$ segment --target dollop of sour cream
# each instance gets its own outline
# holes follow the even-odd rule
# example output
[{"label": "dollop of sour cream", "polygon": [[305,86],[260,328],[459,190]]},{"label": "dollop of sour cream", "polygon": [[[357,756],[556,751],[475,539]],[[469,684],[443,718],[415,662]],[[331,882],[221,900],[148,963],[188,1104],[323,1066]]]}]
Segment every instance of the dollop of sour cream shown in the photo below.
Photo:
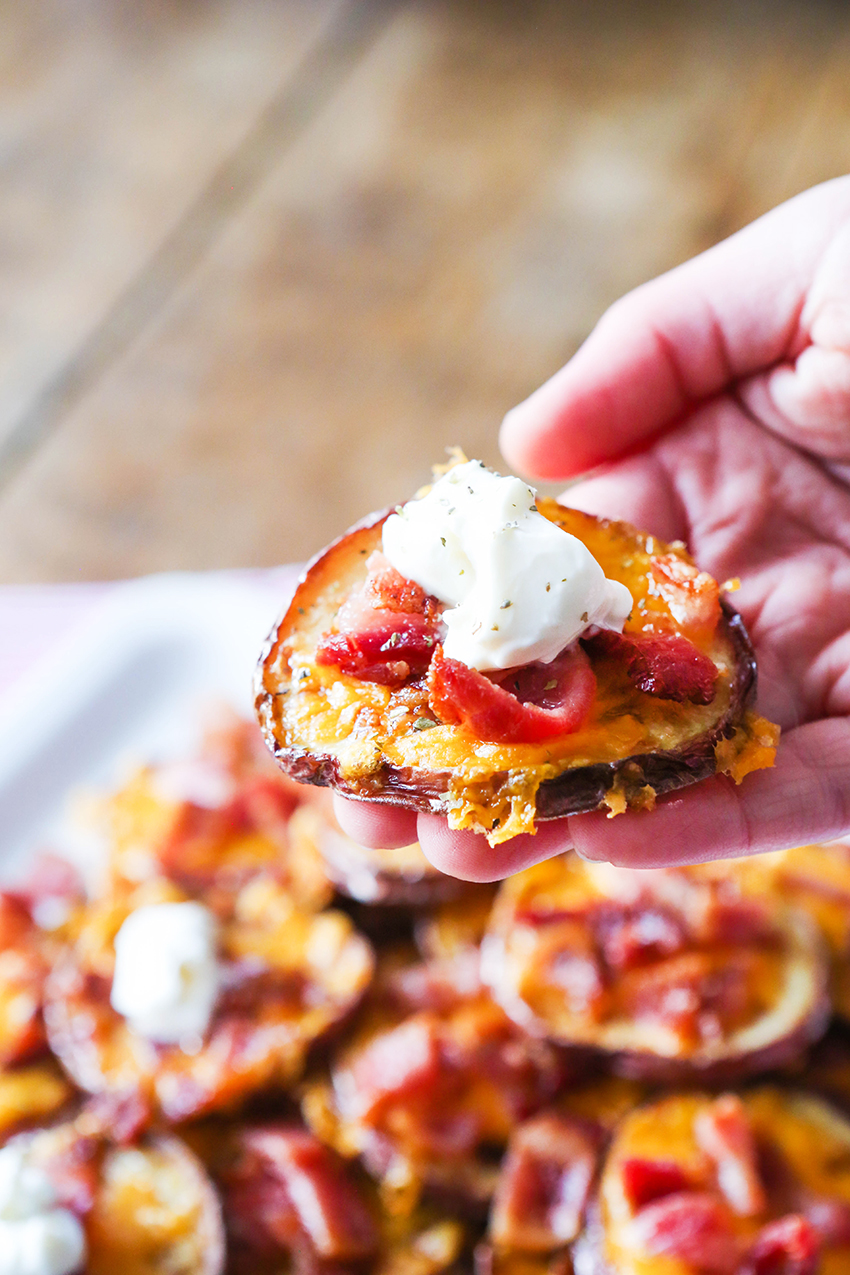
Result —
[{"label": "dollop of sour cream", "polygon": [[209,909],[196,902],[146,904],[130,912],[115,937],[115,966],[111,994],[111,1004],[137,1033],[159,1043],[178,1043],[194,1048],[207,1030],[220,987],[221,973],[216,955],[216,921]]},{"label": "dollop of sour cream", "polygon": [[67,1275],[80,1269],[86,1257],[86,1237],[79,1219],[67,1209],[56,1207],[57,1196],[48,1175],[32,1161],[30,1139],[16,1140],[0,1149],[0,1275]]},{"label": "dollop of sour cream", "polygon": [[621,631],[634,602],[627,587],[609,579],[585,545],[535,510],[536,492],[517,477],[502,477],[474,460],[453,467],[421,498],[407,503],[384,522],[383,552],[395,569],[449,606],[442,616],[447,628],[444,654],[480,671],[506,669],[538,661],[548,663],[592,626]]}]

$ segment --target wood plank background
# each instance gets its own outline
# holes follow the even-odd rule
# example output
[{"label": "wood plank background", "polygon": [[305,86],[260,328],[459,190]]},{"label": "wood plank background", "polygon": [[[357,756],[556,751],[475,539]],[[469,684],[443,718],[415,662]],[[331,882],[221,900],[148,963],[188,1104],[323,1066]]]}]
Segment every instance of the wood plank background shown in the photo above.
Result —
[{"label": "wood plank background", "polygon": [[625,290],[707,246],[807,185],[850,170],[850,6],[826,0],[705,0],[700,5],[644,0],[208,0],[0,0],[0,581],[107,579],[165,569],[268,564],[302,558],[367,510],[407,497],[451,442],[496,464],[496,431],[503,412],[567,359],[607,305]]}]

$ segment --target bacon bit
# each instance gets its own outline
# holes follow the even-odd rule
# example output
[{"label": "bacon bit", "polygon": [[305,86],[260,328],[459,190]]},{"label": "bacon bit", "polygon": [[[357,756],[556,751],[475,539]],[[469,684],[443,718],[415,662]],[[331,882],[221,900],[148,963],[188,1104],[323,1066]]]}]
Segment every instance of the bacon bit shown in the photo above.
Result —
[{"label": "bacon bit", "polygon": [[386,685],[399,685],[413,675],[422,675],[426,670],[443,630],[440,604],[417,585],[401,576],[381,553],[375,552],[367,561],[368,574],[363,586],[348,598],[339,611],[335,629],[321,638],[316,653],[316,664],[337,666],[344,672],[363,680]]},{"label": "bacon bit", "polygon": [[[248,1131],[242,1138],[246,1151],[257,1157],[260,1176],[266,1179],[266,1187],[262,1222],[268,1231],[286,1247],[293,1244],[293,1220],[314,1251],[323,1259],[348,1261],[368,1256],[374,1251],[377,1241],[375,1226],[358,1188],[346,1175],[343,1162],[307,1130],[285,1127],[268,1127]],[[247,1188],[243,1196],[250,1199],[251,1187]],[[272,1187],[279,1183],[277,1198]]]},{"label": "bacon bit", "polygon": [[363,590],[363,598],[366,604],[376,610],[385,609],[396,613],[425,614],[434,606],[434,600],[417,584],[401,575],[381,552],[375,551],[366,562],[368,573]]},{"label": "bacon bit", "polygon": [[171,828],[156,852],[158,862],[169,877],[191,889],[204,887],[221,871],[227,872],[232,883],[234,874],[221,859],[218,849],[236,837],[258,831],[270,837],[283,847],[287,844],[286,825],[300,798],[286,785],[279,783],[275,776],[255,776],[243,782],[230,801],[221,806],[209,807],[186,801],[182,803]]},{"label": "bacon bit", "polygon": [[820,1242],[817,1232],[809,1220],[801,1215],[790,1214],[764,1226],[740,1269],[739,1275],[816,1275],[820,1264]]},{"label": "bacon bit", "polygon": [[823,1244],[828,1247],[840,1247],[850,1245],[850,1205],[844,1201],[832,1198],[812,1198],[807,1201],[803,1210],[806,1218],[814,1228]]},{"label": "bacon bit", "polygon": [[46,1049],[46,1039],[42,1017],[43,993],[48,964],[40,940],[40,933],[31,917],[24,901],[14,893],[0,893],[0,1066],[23,1062]]},{"label": "bacon bit", "polygon": [[388,991],[393,1000],[410,1012],[421,1010],[433,1010],[439,1013],[449,1011],[459,1004],[481,992],[480,953],[476,947],[461,950],[450,958],[434,959],[402,967],[390,977]]},{"label": "bacon bit", "polygon": [[774,945],[777,939],[777,932],[768,907],[762,900],[725,898],[713,896],[699,925],[699,937],[708,942],[731,946]]},{"label": "bacon bit", "polygon": [[394,1029],[380,1034],[357,1055],[350,1068],[340,1077],[341,1099],[348,1117],[373,1120],[387,1103],[404,1096],[419,1092],[435,1082],[440,1073],[441,1059],[435,1023],[430,1017],[419,1015],[410,1018]]},{"label": "bacon bit", "polygon": [[[676,1258],[691,1265],[706,1275],[737,1275],[739,1263],[739,1248],[730,1220],[721,1202],[709,1193],[687,1191],[669,1195],[641,1210],[624,1229],[624,1237],[629,1247],[650,1255]],[[758,1275],[769,1275],[766,1270]]]},{"label": "bacon bit", "polygon": [[674,554],[654,556],[650,564],[650,573],[660,595],[667,604],[676,623],[705,640],[711,637],[715,630],[720,617],[719,585],[708,573],[699,571],[697,567]]},{"label": "bacon bit", "polygon": [[480,740],[498,743],[533,743],[575,732],[586,719],[594,699],[596,683],[588,658],[578,645],[565,651],[548,665],[532,665],[503,676],[502,685],[457,660],[445,657],[441,647],[437,647],[428,674],[429,704],[436,717],[448,724],[463,724]]},{"label": "bacon bit", "polygon": [[43,1167],[56,1193],[57,1204],[82,1217],[89,1212],[94,1204],[99,1183],[100,1165],[105,1144],[100,1139],[77,1135],[71,1131],[70,1139],[54,1151],[48,1151],[43,1160]]},{"label": "bacon bit", "polygon": [[36,856],[24,879],[15,889],[14,893],[23,900],[30,911],[46,900],[61,900],[70,903],[82,900],[85,896],[85,888],[78,870],[69,862],[58,855],[46,852]]},{"label": "bacon bit", "polygon": [[626,674],[637,689],[647,694],[676,701],[709,704],[715,697],[718,670],[712,659],[681,634],[621,634],[608,630],[601,630],[589,638],[583,639],[583,643],[591,652],[610,656],[625,667]]},{"label": "bacon bit", "polygon": [[580,1229],[597,1163],[598,1141],[587,1126],[558,1113],[542,1113],[523,1124],[511,1138],[496,1189],[490,1217],[490,1234],[497,1245],[526,1252],[548,1252],[573,1240]]},{"label": "bacon bit", "polygon": [[563,989],[571,1012],[601,1017],[605,999],[606,988],[602,970],[599,963],[592,954],[567,950],[555,951],[548,963],[548,974],[552,982]]},{"label": "bacon bit", "polygon": [[743,1217],[752,1217],[764,1212],[767,1207],[766,1193],[759,1175],[757,1146],[749,1119],[740,1098],[732,1094],[725,1094],[716,1099],[709,1109],[699,1112],[695,1119],[694,1130],[697,1143],[715,1164],[718,1184],[722,1193],[734,1212]]},{"label": "bacon bit", "polygon": [[387,685],[399,685],[413,674],[422,675],[428,667],[436,645],[433,623],[423,616],[374,611],[368,628],[362,627],[357,633],[337,632],[324,635],[317,648],[316,663],[321,666],[336,665],[343,672],[362,680]]},{"label": "bacon bit", "polygon": [[106,1092],[94,1096],[87,1101],[77,1119],[77,1127],[87,1135],[109,1138],[120,1145],[129,1145],[136,1142],[151,1120],[152,1112],[150,1101],[136,1089],[125,1092]]},{"label": "bacon bit", "polygon": [[25,901],[12,892],[0,892],[0,950],[22,945],[33,932],[34,925]]},{"label": "bacon bit", "polygon": [[712,1034],[729,1031],[745,1020],[750,1007],[749,988],[751,977],[749,954],[745,952],[732,954],[719,965],[709,952],[684,952],[659,964],[633,970],[622,992],[624,1006],[636,1015],[645,1018],[655,1018],[688,1040],[700,1039],[710,1027]]},{"label": "bacon bit", "polygon": [[658,909],[642,909],[632,913],[615,905],[603,904],[598,910],[594,926],[606,965],[613,970],[627,970],[651,961],[670,956],[685,949],[687,936],[683,922],[671,913]]},{"label": "bacon bit", "polygon": [[691,1184],[680,1165],[673,1161],[649,1160],[635,1157],[624,1160],[621,1165],[621,1175],[624,1193],[632,1209],[636,1212],[660,1199],[669,1195],[687,1192]]}]

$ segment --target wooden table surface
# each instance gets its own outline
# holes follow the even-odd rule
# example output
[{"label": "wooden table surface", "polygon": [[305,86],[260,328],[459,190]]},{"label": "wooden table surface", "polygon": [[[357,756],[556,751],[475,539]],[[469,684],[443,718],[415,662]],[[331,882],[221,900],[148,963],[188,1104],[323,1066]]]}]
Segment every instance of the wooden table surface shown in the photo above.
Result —
[{"label": "wooden table surface", "polygon": [[128,0],[0,0],[0,581],[108,579],[164,569],[268,564],[302,558],[367,510],[408,497],[451,443],[496,464],[496,430],[503,412],[567,359],[610,301],[627,289],[709,245],[783,199],[816,182],[850,170],[850,7],[835,0],[704,0],[698,5],[648,0]]}]

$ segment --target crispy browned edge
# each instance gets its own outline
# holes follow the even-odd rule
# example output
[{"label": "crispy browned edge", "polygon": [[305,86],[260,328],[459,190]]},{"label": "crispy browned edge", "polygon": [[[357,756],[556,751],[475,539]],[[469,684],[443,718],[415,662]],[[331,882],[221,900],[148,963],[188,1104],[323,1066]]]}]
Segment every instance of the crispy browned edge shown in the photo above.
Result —
[{"label": "crispy browned edge", "polygon": [[[345,781],[334,758],[288,744],[283,740],[282,707],[289,688],[273,671],[287,636],[297,628],[300,605],[316,603],[315,578],[338,550],[353,537],[377,532],[389,511],[367,516],[308,563],[287,609],[271,631],[261,654],[255,681],[255,709],[268,746],[283,769],[299,782],[331,787],[349,796],[425,811],[444,812],[444,795],[449,787],[450,771],[431,772],[386,764],[376,773],[357,781]],[[716,774],[715,747],[720,740],[731,736],[756,696],[756,658],[742,618],[724,597],[722,622],[735,655],[736,674],[727,711],[715,726],[681,749],[638,754],[620,760],[575,768],[541,784],[537,794],[536,819],[547,820],[601,808],[614,785],[628,798],[649,785],[658,796],[687,786]]]},{"label": "crispy browned edge", "polygon": [[[226,1252],[224,1226],[220,1201],[210,1178],[201,1162],[180,1138],[170,1135],[152,1135],[141,1144],[142,1152],[146,1147],[166,1155],[176,1164],[185,1182],[193,1182],[197,1190],[200,1215],[193,1237],[197,1249],[196,1264],[192,1267],[196,1275],[224,1275]],[[125,1148],[111,1148],[106,1157],[120,1155]]]}]

